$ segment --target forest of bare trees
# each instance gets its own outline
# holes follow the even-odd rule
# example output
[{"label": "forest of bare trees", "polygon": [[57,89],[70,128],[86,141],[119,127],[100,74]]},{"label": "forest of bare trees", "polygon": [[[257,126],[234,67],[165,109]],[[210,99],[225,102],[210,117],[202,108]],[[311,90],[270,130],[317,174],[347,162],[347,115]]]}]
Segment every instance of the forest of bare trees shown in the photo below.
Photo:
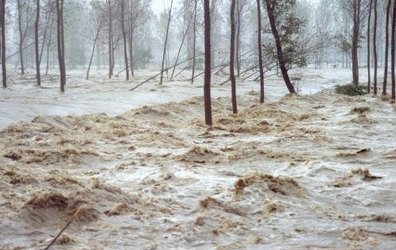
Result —
[{"label": "forest of bare trees", "polygon": [[[7,66],[13,72],[24,75],[34,69],[37,85],[42,86],[41,75],[58,69],[61,92],[65,90],[68,69],[85,69],[88,80],[92,69],[108,69],[108,78],[117,77],[124,71],[126,81],[135,76],[135,69],[159,69],[160,85],[170,76],[170,81],[183,70],[191,69],[191,84],[201,73],[203,60],[210,61],[210,72],[205,71],[205,93],[209,93],[209,74],[216,74],[229,67],[233,113],[237,113],[237,81],[252,79],[260,82],[260,101],[264,102],[264,76],[279,69],[289,93],[296,93],[295,84],[288,74],[290,68],[311,65],[319,68],[325,65],[334,67],[351,68],[352,82],[356,85],[367,83],[367,91],[395,97],[394,55],[395,1],[360,0],[336,1],[323,0],[316,2],[291,0],[275,1],[268,0],[253,2],[245,0],[225,1],[217,0],[201,5],[195,0],[184,0],[175,4],[171,1],[157,19],[152,17],[151,1],[133,0],[95,0],[84,2],[77,1],[29,0],[2,1],[2,55],[3,87],[7,87]],[[359,70],[367,67],[367,82],[359,78]],[[221,43],[228,40],[229,49]],[[210,36],[210,51],[207,49]],[[316,11],[305,12],[308,8]]]}]

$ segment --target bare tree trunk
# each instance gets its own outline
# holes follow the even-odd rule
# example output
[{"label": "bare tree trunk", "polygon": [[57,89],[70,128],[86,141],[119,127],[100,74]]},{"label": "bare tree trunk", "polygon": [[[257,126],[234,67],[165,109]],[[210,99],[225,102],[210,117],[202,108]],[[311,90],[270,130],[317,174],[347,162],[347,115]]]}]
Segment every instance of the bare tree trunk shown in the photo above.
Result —
[{"label": "bare tree trunk", "polygon": [[237,75],[239,78],[240,74],[241,65],[240,50],[240,43],[241,37],[240,39],[241,29],[241,13],[240,0],[235,0],[237,1],[236,6],[237,4],[237,20],[236,45],[236,61]]},{"label": "bare tree trunk", "polygon": [[164,45],[162,61],[161,71],[160,82],[159,84],[162,85],[163,81],[163,75],[165,60],[166,56],[167,44],[168,40],[169,30],[171,19],[173,3],[173,0],[171,2],[169,13],[167,25],[165,40]]},{"label": "bare tree trunk", "polygon": [[258,33],[257,31],[258,37],[258,50],[259,62],[260,82],[260,103],[264,103],[264,72],[263,68],[262,49],[262,45],[261,26],[261,13],[260,0],[257,0],[257,5],[258,25]]},{"label": "bare tree trunk", "polygon": [[50,32],[49,31],[49,36],[47,44],[47,50],[46,54],[47,52],[46,59],[46,75],[48,75],[49,68],[50,56],[50,49],[52,38],[53,25],[51,25]]},{"label": "bare tree trunk", "polygon": [[233,112],[235,115],[238,111],[237,110],[236,87],[236,82],[234,69],[235,53],[235,0],[231,0],[230,17],[231,28],[230,47],[230,75],[231,85],[232,93],[231,91]]},{"label": "bare tree trunk", "polygon": [[210,4],[210,0],[204,0],[204,12],[205,32],[204,30],[205,36],[205,65],[204,88],[204,92],[205,114],[205,121],[206,125],[212,126],[213,124],[212,119],[211,96],[211,86],[210,88],[211,82],[211,40],[210,33],[211,35]]},{"label": "bare tree trunk", "polygon": [[19,40],[19,55],[21,70],[21,74],[24,75],[24,66],[23,49],[23,45],[24,37],[23,39],[22,21],[22,7],[21,0],[17,0],[18,21]]},{"label": "bare tree trunk", "polygon": [[194,14],[193,31],[193,57],[192,68],[192,72],[191,83],[194,83],[196,62],[196,32],[197,14],[197,6],[198,0],[193,0],[195,1],[194,8]]},{"label": "bare tree trunk", "polygon": [[395,66],[395,46],[396,38],[395,40],[396,30],[396,5],[394,2],[393,11],[392,24],[391,43],[391,60],[392,86],[392,92],[391,97],[394,101],[396,98],[396,85]]},{"label": "bare tree trunk", "polygon": [[134,55],[133,51],[134,39],[134,33],[135,27],[134,29],[133,12],[133,4],[131,4],[130,7],[130,21],[129,23],[130,27],[129,36],[128,34],[129,42],[129,49],[130,71],[132,76],[134,76]]},{"label": "bare tree trunk", "polygon": [[6,0],[1,0],[1,4],[0,8],[1,8],[0,12],[1,16],[0,15],[1,27],[1,33],[2,39],[1,46],[2,74],[2,82],[3,88],[7,88],[7,82],[6,63],[6,41],[5,22],[5,6]]},{"label": "bare tree trunk", "polygon": [[108,36],[109,42],[109,77],[110,79],[113,75],[113,39],[112,22],[112,9],[111,0],[108,0],[109,14],[109,32]]},{"label": "bare tree trunk", "polygon": [[280,36],[277,29],[276,24],[276,18],[275,20],[273,5],[271,4],[272,0],[265,0],[266,2],[268,17],[271,25],[271,29],[275,40],[279,65],[284,81],[288,89],[291,94],[295,94],[296,93],[295,89],[290,80],[284,59],[283,51]]},{"label": "bare tree trunk", "polygon": [[57,36],[58,56],[60,72],[60,87],[62,94],[65,90],[65,86],[66,78],[65,73],[64,52],[64,45],[63,24],[63,10],[64,0],[58,0],[56,1],[57,13]]},{"label": "bare tree trunk", "polygon": [[378,74],[378,64],[377,45],[377,24],[378,16],[377,5],[377,0],[374,0],[374,27],[373,44],[374,62],[374,95],[377,95],[378,89],[377,72]]},{"label": "bare tree trunk", "polygon": [[384,73],[383,90],[382,94],[385,95],[387,94],[387,85],[388,75],[388,71],[389,45],[389,30],[390,12],[392,1],[390,0],[388,0],[387,8],[386,12],[385,35],[385,50],[384,69]]},{"label": "bare tree trunk", "polygon": [[101,20],[95,36],[93,45],[92,49],[89,63],[87,71],[86,79],[88,80],[89,78],[90,71],[93,60],[96,44],[100,33],[100,31],[102,27],[102,20]]},{"label": "bare tree trunk", "polygon": [[39,29],[40,11],[40,0],[36,0],[36,13],[35,32],[35,47],[36,65],[36,73],[37,85],[40,86],[41,86],[41,80],[40,65],[40,61],[39,42],[39,33],[38,35]]},{"label": "bare tree trunk", "polygon": [[[175,65],[177,64],[180,56],[181,51],[183,47],[185,40],[186,37],[190,28],[191,20],[192,19],[190,19],[187,27],[184,33],[183,34],[182,40],[180,45],[178,51],[175,61]],[[176,67],[177,66],[174,66],[172,71],[171,78],[170,77],[171,81],[173,79]]]},{"label": "bare tree trunk", "polygon": [[367,41],[367,61],[368,79],[367,92],[370,93],[371,89],[371,20],[372,8],[373,0],[370,0],[368,19]]},{"label": "bare tree trunk", "polygon": [[121,0],[121,23],[123,39],[124,47],[124,56],[125,62],[126,76],[126,80],[129,81],[129,74],[128,57],[127,40],[127,35],[126,33],[124,16],[125,16],[124,12],[125,0]]},{"label": "bare tree trunk", "polygon": [[353,7],[354,11],[353,20],[353,31],[352,52],[352,62],[353,80],[353,84],[358,86],[359,82],[359,70],[358,53],[358,49],[360,30],[360,18],[361,4],[361,0],[354,0],[354,4]]}]

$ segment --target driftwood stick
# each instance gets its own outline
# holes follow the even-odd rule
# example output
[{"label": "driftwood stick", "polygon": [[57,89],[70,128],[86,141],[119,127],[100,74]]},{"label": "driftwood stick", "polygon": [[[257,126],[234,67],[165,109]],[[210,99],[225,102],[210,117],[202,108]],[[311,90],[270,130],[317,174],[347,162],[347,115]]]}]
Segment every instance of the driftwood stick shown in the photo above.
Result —
[{"label": "driftwood stick", "polygon": [[56,241],[70,225],[77,217],[80,213],[81,210],[79,208],[73,215],[71,218],[58,234],[50,243],[44,250],[48,250]]}]

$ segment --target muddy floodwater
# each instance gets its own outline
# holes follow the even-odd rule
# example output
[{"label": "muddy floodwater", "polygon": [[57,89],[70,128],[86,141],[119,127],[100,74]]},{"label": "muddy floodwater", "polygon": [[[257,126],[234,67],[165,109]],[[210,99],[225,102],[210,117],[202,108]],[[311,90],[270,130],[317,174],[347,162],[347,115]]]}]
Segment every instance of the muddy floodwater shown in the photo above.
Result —
[{"label": "muddy floodwater", "polygon": [[[258,103],[257,83],[248,82],[240,83],[241,94],[238,98],[240,114],[232,115],[228,86],[215,85],[213,102],[214,126],[210,128],[203,124],[203,103],[200,84],[192,86],[185,82],[170,83],[167,87],[160,88],[149,84],[136,92],[126,92],[124,87],[133,87],[135,83],[123,83],[87,82],[71,85],[71,91],[77,95],[57,95],[53,85],[47,90],[35,90],[34,95],[24,100],[22,90],[34,88],[21,84],[1,95],[1,109],[3,129],[0,134],[0,249],[44,249],[78,209],[80,213],[55,244],[52,249],[327,249],[396,249],[396,107],[388,102],[372,96],[352,97],[335,94],[332,88],[337,83],[345,84],[348,78],[343,71],[319,71],[295,72],[301,76],[302,95],[287,96],[281,81],[275,78],[268,80],[268,100],[263,106]],[[43,110],[15,114],[11,111],[25,108],[35,102],[42,106]],[[50,109],[52,103],[57,103],[59,111]],[[149,101],[138,99],[139,95],[147,97]],[[62,110],[62,105],[70,107],[69,111]],[[152,95],[163,96],[153,101]],[[117,101],[116,93],[123,93]]]}]

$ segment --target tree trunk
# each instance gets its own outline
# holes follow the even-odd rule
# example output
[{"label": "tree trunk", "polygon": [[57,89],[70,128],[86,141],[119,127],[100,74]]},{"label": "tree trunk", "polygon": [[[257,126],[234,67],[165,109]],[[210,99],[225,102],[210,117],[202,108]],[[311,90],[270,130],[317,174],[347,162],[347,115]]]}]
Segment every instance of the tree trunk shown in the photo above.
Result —
[{"label": "tree trunk", "polygon": [[40,11],[40,0],[36,0],[36,13],[35,32],[35,47],[36,65],[36,73],[37,85],[40,86],[41,86],[41,81],[40,64],[40,60],[39,41],[39,33],[38,35],[39,29]]},{"label": "tree trunk", "polygon": [[388,71],[389,45],[389,30],[390,12],[392,0],[388,0],[387,8],[386,10],[385,37],[385,50],[384,69],[384,73],[383,90],[382,94],[385,95],[387,94],[387,85],[388,75]]},{"label": "tree trunk", "polygon": [[193,31],[193,53],[192,72],[191,83],[194,83],[196,62],[196,35],[197,11],[197,6],[198,0],[195,0],[194,9],[194,14]]},{"label": "tree trunk", "polygon": [[358,86],[359,82],[359,70],[358,53],[358,49],[360,30],[360,16],[361,4],[361,0],[354,0],[353,11],[354,9],[353,22],[353,31],[352,52],[352,62],[353,80],[353,84]]},{"label": "tree trunk", "polygon": [[[173,65],[177,65],[180,55],[182,49],[185,41],[185,39],[187,35],[190,28],[191,20],[191,18],[188,23],[188,25],[184,33],[183,34],[182,40],[180,45],[178,51],[175,61],[175,64]],[[174,66],[172,72],[170,80],[171,79],[172,80],[173,79],[176,67],[177,66]]]},{"label": "tree trunk", "polygon": [[211,82],[211,36],[210,38],[211,31],[210,8],[210,0],[204,0],[204,14],[205,32],[204,30],[205,36],[205,65],[204,88],[204,92],[205,114],[205,121],[206,125],[212,126],[213,124],[212,119],[211,96],[211,86],[210,88]]},{"label": "tree trunk", "polygon": [[110,80],[113,75],[113,55],[113,39],[112,22],[112,9],[111,0],[108,0],[109,14],[109,32],[108,36],[109,42],[108,40],[109,46],[109,79],[110,77]]},{"label": "tree trunk", "polygon": [[125,20],[124,16],[125,16],[124,12],[125,0],[121,0],[121,23],[123,39],[124,47],[124,56],[125,62],[126,76],[126,80],[129,81],[129,74],[128,57],[127,40],[127,36],[125,28]]},{"label": "tree trunk", "polygon": [[18,21],[19,40],[19,55],[21,70],[21,74],[24,75],[24,66],[23,49],[23,45],[24,37],[23,39],[22,21],[22,7],[21,0],[17,0]]},{"label": "tree trunk", "polygon": [[169,31],[170,24],[171,20],[172,10],[173,4],[173,0],[171,2],[169,13],[167,25],[165,40],[164,45],[162,61],[161,71],[160,82],[159,84],[162,85],[163,81],[163,74],[165,62],[167,46]]},{"label": "tree trunk", "polygon": [[296,93],[295,89],[290,80],[284,59],[282,46],[280,36],[277,29],[276,24],[276,18],[275,20],[273,5],[271,4],[272,0],[265,0],[266,2],[268,17],[271,25],[271,29],[275,40],[279,65],[284,81],[288,89],[291,94],[295,94]]},{"label": "tree trunk", "polygon": [[240,4],[240,0],[236,0],[237,2],[237,20],[236,45],[236,60],[237,76],[240,77],[241,62],[240,53],[241,48],[240,47],[240,43],[241,37],[240,39],[241,29],[241,12],[242,10]]},{"label": "tree trunk", "polygon": [[392,23],[391,42],[391,60],[392,86],[392,90],[391,97],[394,101],[396,98],[396,85],[395,66],[395,46],[396,38],[395,40],[396,30],[396,5],[394,2],[393,11]]},{"label": "tree trunk", "polygon": [[0,8],[1,8],[0,12],[1,16],[0,15],[1,27],[1,33],[2,39],[1,46],[2,74],[2,82],[3,88],[7,88],[7,82],[6,63],[6,43],[5,20],[5,6],[6,0],[1,0],[1,4]]},{"label": "tree trunk", "polygon": [[65,73],[64,52],[64,45],[63,24],[63,10],[64,0],[58,0],[56,1],[57,13],[57,36],[58,56],[60,72],[60,89],[62,93],[65,91],[66,79]]},{"label": "tree trunk", "polygon": [[89,75],[91,67],[93,60],[96,44],[100,33],[100,31],[102,27],[102,21],[101,21],[98,28],[95,36],[93,45],[92,49],[89,63],[87,71],[86,79],[88,80],[89,79]]},{"label": "tree trunk", "polygon": [[234,68],[235,68],[234,64],[235,58],[235,0],[231,0],[230,17],[231,27],[230,48],[230,71],[231,87],[232,91],[231,91],[233,112],[235,115],[238,111],[237,110],[236,87],[236,82]]},{"label": "tree trunk", "polygon": [[378,89],[377,72],[378,74],[378,64],[377,45],[377,27],[378,13],[377,9],[378,3],[377,5],[377,0],[374,0],[374,26],[373,45],[374,63],[374,95],[377,95]]},{"label": "tree trunk", "polygon": [[261,13],[260,0],[257,0],[257,5],[258,25],[258,33],[257,31],[258,37],[258,52],[260,79],[260,103],[264,103],[264,72],[263,68],[262,49],[262,45],[261,26]]},{"label": "tree trunk", "polygon": [[372,8],[373,0],[370,0],[368,19],[367,38],[367,63],[368,77],[367,92],[370,93],[371,89],[371,20]]}]

